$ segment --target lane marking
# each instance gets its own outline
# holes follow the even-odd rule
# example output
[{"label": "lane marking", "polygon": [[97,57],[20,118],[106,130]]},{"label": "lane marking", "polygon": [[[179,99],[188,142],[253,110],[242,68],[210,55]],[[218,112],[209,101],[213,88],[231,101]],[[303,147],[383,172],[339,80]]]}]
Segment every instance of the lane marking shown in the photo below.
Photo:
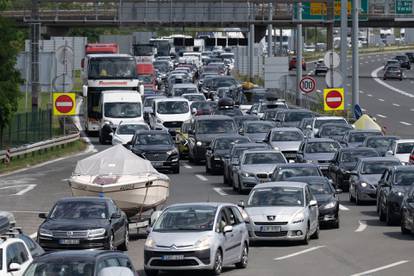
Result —
[{"label": "lane marking", "polygon": [[28,187],[27,187],[24,189],[15,194],[16,195],[20,196],[23,195],[28,192],[34,189],[37,185],[35,184],[29,184]]},{"label": "lane marking", "polygon": [[372,97],[374,95],[370,94],[367,94],[368,97]]},{"label": "lane marking", "polygon": [[217,192],[217,193],[222,196],[226,196],[229,195],[225,192],[224,192],[222,188],[219,188],[217,187],[212,189]]},{"label": "lane marking", "polygon": [[339,209],[343,211],[349,211],[350,209],[345,206],[341,204],[339,204]]},{"label": "lane marking", "polygon": [[315,246],[317,247],[312,247],[308,249],[294,253],[280,257],[273,259],[276,261],[278,261],[286,259],[293,257],[310,252],[324,247],[326,246]]},{"label": "lane marking", "polygon": [[367,225],[365,221],[363,221],[359,220],[359,225],[357,229],[356,228],[355,232],[363,232],[367,227]]},{"label": "lane marking", "polygon": [[397,107],[401,107],[399,106],[401,105],[394,103],[392,105]]},{"label": "lane marking", "polygon": [[412,124],[407,122],[401,121],[400,122],[400,123],[407,126],[411,126]]},{"label": "lane marking", "polygon": [[402,90],[396,88],[386,83],[378,78],[378,72],[384,68],[382,66],[372,71],[371,76],[374,80],[375,81],[381,85],[394,91],[402,95],[412,98],[414,98],[414,95],[413,95]]},{"label": "lane marking", "polygon": [[377,99],[382,102],[386,101],[385,100],[381,98]]},{"label": "lane marking", "polygon": [[359,276],[366,275],[383,270],[394,267],[400,265],[410,262],[409,260],[401,260],[403,261],[396,262],[391,264],[376,268],[366,271],[350,275],[353,276]]},{"label": "lane marking", "polygon": [[322,93],[323,92],[319,89],[315,91],[318,93]]},{"label": "lane marking", "polygon": [[365,92],[364,91],[360,91],[360,94],[364,94]]},{"label": "lane marking", "polygon": [[376,114],[377,116],[383,118],[387,118],[387,116],[380,114]]},{"label": "lane marking", "polygon": [[198,174],[194,175],[201,180],[204,181],[208,181],[208,179],[202,175]]},{"label": "lane marking", "polygon": [[184,164],[184,168],[188,169],[192,169],[192,166],[188,165],[189,164]]},{"label": "lane marking", "polygon": [[414,108],[411,108],[410,111],[414,111]]}]

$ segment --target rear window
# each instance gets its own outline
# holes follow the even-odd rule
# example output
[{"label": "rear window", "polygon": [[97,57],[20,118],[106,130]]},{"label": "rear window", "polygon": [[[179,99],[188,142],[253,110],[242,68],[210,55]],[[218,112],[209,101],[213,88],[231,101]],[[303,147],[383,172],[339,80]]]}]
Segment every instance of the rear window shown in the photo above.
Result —
[{"label": "rear window", "polygon": [[396,153],[399,154],[410,154],[414,146],[414,142],[410,142],[412,143],[402,143],[398,144]]}]

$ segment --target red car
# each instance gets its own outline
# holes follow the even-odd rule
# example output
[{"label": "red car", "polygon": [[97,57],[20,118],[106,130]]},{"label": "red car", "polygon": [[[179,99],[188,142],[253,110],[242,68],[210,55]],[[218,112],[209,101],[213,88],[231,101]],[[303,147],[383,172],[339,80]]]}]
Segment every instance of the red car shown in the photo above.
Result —
[{"label": "red car", "polygon": [[410,155],[409,160],[409,164],[414,165],[414,149],[413,149]]},{"label": "red car", "polygon": [[[296,57],[291,57],[289,63],[289,70],[295,69],[296,67]],[[302,59],[302,68],[305,72],[306,70],[306,63],[304,59]]]}]

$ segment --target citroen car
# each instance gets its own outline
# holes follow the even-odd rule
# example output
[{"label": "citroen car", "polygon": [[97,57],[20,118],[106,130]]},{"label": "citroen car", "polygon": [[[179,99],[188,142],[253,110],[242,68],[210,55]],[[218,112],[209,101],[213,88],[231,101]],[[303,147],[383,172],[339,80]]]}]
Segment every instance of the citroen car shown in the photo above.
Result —
[{"label": "citroen car", "polygon": [[144,251],[144,268],[147,276],[153,276],[158,274],[159,270],[167,271],[172,270],[209,270],[214,275],[220,275],[223,266],[234,265],[239,268],[246,268],[248,263],[249,239],[245,219],[237,205],[224,203],[185,203],[172,205],[164,209],[153,225],[145,242]]}]

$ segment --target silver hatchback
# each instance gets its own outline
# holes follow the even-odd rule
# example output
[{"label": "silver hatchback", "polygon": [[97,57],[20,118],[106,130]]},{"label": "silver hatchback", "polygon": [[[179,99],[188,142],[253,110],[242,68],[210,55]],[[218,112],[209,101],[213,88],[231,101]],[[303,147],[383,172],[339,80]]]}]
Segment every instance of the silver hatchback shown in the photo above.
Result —
[{"label": "silver hatchback", "polygon": [[147,276],[157,275],[159,270],[210,270],[213,275],[221,274],[222,267],[235,264],[239,268],[247,267],[248,260],[249,242],[248,231],[245,222],[245,217],[239,207],[233,204],[221,203],[185,203],[171,205],[164,210],[154,224],[146,240],[144,250],[144,266]]}]

